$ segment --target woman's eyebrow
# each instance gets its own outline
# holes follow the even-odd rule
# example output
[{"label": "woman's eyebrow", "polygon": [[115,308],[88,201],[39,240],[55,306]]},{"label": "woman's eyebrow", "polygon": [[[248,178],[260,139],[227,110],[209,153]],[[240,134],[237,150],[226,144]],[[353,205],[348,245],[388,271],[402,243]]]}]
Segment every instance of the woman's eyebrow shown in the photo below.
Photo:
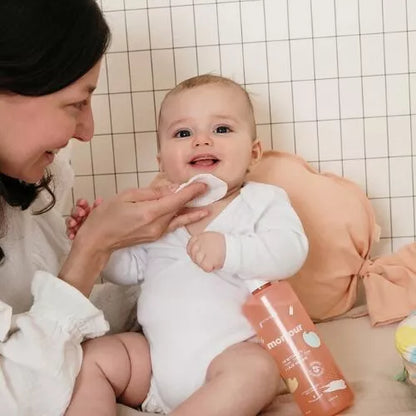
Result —
[{"label": "woman's eyebrow", "polygon": [[92,94],[95,91],[96,87],[95,85],[88,85],[85,87],[85,91],[89,92],[88,93],[88,94]]}]

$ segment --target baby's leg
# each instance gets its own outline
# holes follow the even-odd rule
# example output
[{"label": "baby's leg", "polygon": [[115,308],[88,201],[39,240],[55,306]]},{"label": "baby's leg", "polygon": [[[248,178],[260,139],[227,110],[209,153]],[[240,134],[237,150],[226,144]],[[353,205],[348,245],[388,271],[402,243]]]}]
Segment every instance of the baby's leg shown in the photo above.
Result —
[{"label": "baby's leg", "polygon": [[135,333],[125,333],[101,337],[88,341],[83,344],[84,355],[81,369],[77,378],[71,402],[64,416],[116,416],[116,400],[129,406],[136,407],[143,402],[149,389],[151,369],[148,344],[142,335]]},{"label": "baby's leg", "polygon": [[272,357],[259,344],[245,342],[231,346],[213,360],[210,365],[207,372],[206,383],[188,399],[172,412],[169,416],[255,416],[272,401],[281,386],[281,379],[276,365]]}]

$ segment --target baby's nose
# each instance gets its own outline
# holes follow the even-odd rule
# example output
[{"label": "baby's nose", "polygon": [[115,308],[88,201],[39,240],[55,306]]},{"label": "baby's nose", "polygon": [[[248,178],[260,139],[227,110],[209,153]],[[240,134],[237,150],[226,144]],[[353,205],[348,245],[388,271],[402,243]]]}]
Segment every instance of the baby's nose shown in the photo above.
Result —
[{"label": "baby's nose", "polygon": [[195,137],[194,145],[195,147],[204,146],[208,146],[212,145],[212,141],[208,136],[204,135],[199,135]]}]

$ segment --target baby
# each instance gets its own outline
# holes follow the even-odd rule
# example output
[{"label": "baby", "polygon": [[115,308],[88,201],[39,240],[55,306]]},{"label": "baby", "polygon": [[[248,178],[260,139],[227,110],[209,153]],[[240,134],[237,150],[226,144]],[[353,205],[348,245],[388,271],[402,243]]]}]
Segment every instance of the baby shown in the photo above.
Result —
[{"label": "baby", "polygon": [[[250,279],[273,280],[289,278],[299,270],[307,256],[308,244],[300,221],[293,209],[284,190],[272,185],[245,182],[246,173],[261,159],[261,145],[257,137],[252,104],[246,91],[230,79],[211,75],[202,75],[184,81],[168,93],[162,103],[158,123],[159,167],[171,183],[185,183],[196,175],[205,174],[213,175],[224,187],[225,194],[217,194],[208,206],[209,215],[197,222],[167,234],[155,242],[120,250],[113,253],[103,275],[104,279],[120,284],[140,283],[142,288],[137,307],[137,316],[150,347],[152,374],[149,392],[142,405],[144,411],[180,416],[255,416],[272,401],[279,388],[280,378],[273,359],[256,341],[254,331],[242,313],[242,306],[250,294],[244,282]],[[67,231],[73,235],[80,223],[80,218],[74,215]],[[77,390],[90,387],[80,383]]]}]

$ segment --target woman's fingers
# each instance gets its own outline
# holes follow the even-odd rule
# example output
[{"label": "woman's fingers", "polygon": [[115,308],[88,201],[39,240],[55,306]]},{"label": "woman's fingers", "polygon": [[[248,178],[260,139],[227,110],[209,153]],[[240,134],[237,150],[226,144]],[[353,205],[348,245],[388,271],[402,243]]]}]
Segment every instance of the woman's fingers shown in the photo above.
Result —
[{"label": "woman's fingers", "polygon": [[177,189],[178,185],[169,185],[167,186],[151,188],[134,188],[123,191],[119,194],[121,199],[126,202],[143,202],[148,201],[157,200],[165,196],[170,195]]},{"label": "woman's fingers", "polygon": [[176,193],[175,192],[179,185],[169,185],[161,187],[151,188],[142,188],[126,190],[120,194],[123,200],[129,202],[143,202],[147,201],[158,200],[158,204],[156,205],[154,213],[157,215],[164,215],[171,212],[175,212],[197,196],[202,194],[206,191],[207,187],[205,184],[196,182]]},{"label": "woman's fingers", "polygon": [[182,209],[185,205],[196,197],[204,193],[207,189],[207,185],[202,183],[195,182],[176,193],[171,194],[165,196],[159,200],[157,205],[155,208],[155,215],[163,215],[171,213],[175,214],[178,210]]},{"label": "woman's fingers", "polygon": [[183,214],[177,216],[172,219],[168,225],[167,232],[171,232],[179,228],[195,222],[200,220],[208,215],[209,211],[206,209],[202,209],[200,210],[196,210],[187,212]]},{"label": "woman's fingers", "polygon": [[185,226],[201,219],[210,213],[205,209],[187,211],[181,214],[177,215],[178,211],[182,210],[186,204],[197,196],[206,191],[206,185],[201,183],[195,183],[176,193],[171,193],[166,195],[166,187],[155,189],[155,192],[159,192],[159,195],[165,195],[158,199],[156,204],[150,202],[152,206],[148,206],[148,214],[149,224],[153,225],[152,230],[155,230],[152,234],[152,239],[159,238],[161,234],[172,231],[180,227]]}]

